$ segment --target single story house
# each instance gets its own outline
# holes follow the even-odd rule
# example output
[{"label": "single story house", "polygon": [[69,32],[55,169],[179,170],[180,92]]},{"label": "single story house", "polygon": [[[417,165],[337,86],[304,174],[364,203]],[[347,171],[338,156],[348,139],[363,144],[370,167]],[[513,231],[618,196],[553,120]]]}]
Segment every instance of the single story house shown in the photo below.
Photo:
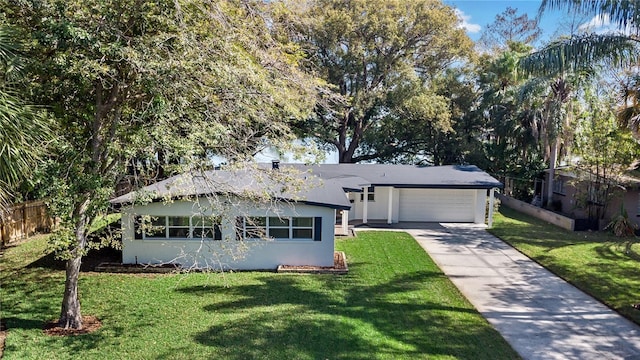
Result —
[{"label": "single story house", "polygon": [[300,165],[291,165],[326,180],[332,180],[341,184],[352,206],[349,211],[343,211],[340,223],[345,224],[350,221],[395,223],[402,222],[460,222],[484,224],[487,216],[492,219],[493,206],[487,207],[487,202],[493,200],[493,189],[503,187],[500,182],[475,166],[471,165],[456,165],[428,167],[409,165],[381,164],[321,164],[312,166]]},{"label": "single story house", "polygon": [[[626,175],[614,182],[612,181],[608,184],[596,184],[595,175],[580,173],[574,168],[570,166],[556,168],[553,186],[553,195],[551,201],[551,208],[572,218],[577,220],[575,230],[600,230],[606,226],[612,218],[621,213],[621,207],[625,209],[631,221],[640,226],[640,179],[630,175]],[[543,188],[544,193],[547,194],[547,185],[545,181]]]},{"label": "single story house", "polygon": [[454,166],[424,167],[405,165],[359,164],[304,165],[298,164],[279,164],[275,161],[271,166],[261,165],[249,170],[214,170],[201,173],[179,175],[113,199],[112,204],[122,207],[123,263],[157,264],[162,263],[179,263],[186,267],[240,269],[274,269],[279,265],[332,266],[335,234],[345,231],[349,221],[363,223],[378,221],[393,223],[408,221],[485,223],[487,214],[491,223],[493,190],[503,185],[475,166]]}]

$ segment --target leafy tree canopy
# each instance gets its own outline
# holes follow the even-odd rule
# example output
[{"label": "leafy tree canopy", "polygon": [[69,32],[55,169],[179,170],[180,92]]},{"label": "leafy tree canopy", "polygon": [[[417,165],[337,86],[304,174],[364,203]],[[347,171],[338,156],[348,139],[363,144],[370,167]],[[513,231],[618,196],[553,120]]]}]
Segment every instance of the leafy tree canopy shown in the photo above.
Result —
[{"label": "leafy tree canopy", "polygon": [[33,102],[45,105],[55,117],[59,131],[53,155],[44,168],[47,189],[54,214],[62,219],[62,229],[52,238],[60,256],[67,260],[67,276],[60,320],[61,326],[77,328],[82,326],[78,296],[78,272],[82,257],[88,247],[87,234],[94,219],[107,210],[109,198],[123,174],[144,172],[146,164],[165,161],[180,166],[180,170],[196,169],[205,164],[209,154],[223,155],[232,161],[240,161],[250,156],[266,137],[274,141],[291,139],[288,119],[304,117],[314,100],[314,82],[297,69],[298,53],[293,46],[274,39],[271,35],[273,24],[265,3],[240,1],[130,1],[126,0],[66,1],[41,1],[1,2],[6,18],[29,44],[28,55],[31,60],[25,68],[26,80]]},{"label": "leafy tree canopy", "polygon": [[317,107],[315,113],[301,128],[301,134],[314,137],[331,148],[337,149],[340,162],[352,162],[389,159],[395,155],[414,150],[416,143],[400,144],[400,133],[408,129],[420,131],[427,125],[442,131],[449,131],[451,127],[447,100],[436,92],[432,85],[436,77],[452,64],[471,55],[472,42],[457,25],[459,21],[451,8],[436,0],[404,1],[390,1],[352,0],[339,2],[324,0],[314,0],[290,6],[295,9],[297,18],[292,21],[300,45],[308,57],[308,69],[323,79],[327,84],[323,99]]}]

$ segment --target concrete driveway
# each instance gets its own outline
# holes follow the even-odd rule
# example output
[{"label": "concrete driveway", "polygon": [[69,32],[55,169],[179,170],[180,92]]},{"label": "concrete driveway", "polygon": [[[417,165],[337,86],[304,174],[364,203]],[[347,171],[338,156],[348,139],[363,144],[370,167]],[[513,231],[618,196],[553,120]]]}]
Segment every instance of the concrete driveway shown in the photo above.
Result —
[{"label": "concrete driveway", "polygon": [[404,230],[414,237],[458,288],[488,321],[492,324],[524,359],[640,359],[640,328],[597,301],[551,273],[489,233],[482,226],[466,224],[424,224],[402,223],[393,229]]}]

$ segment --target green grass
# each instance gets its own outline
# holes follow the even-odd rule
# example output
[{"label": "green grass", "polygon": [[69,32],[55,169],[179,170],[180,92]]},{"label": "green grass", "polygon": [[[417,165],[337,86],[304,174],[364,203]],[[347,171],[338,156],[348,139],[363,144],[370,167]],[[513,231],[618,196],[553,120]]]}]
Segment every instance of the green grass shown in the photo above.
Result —
[{"label": "green grass", "polygon": [[565,230],[505,207],[501,207],[500,214],[496,214],[494,225],[490,231],[548,269],[637,323],[640,324],[640,312],[630,305],[640,302],[640,255],[640,244],[633,244],[627,254],[626,243],[630,239],[622,239],[605,232],[574,232]]},{"label": "green grass", "polygon": [[109,225],[115,224],[119,221],[121,217],[121,213],[111,213],[106,215],[95,218],[90,227],[89,233],[93,233],[104,228]]},{"label": "green grass", "polygon": [[80,283],[83,314],[96,316],[104,323],[101,329],[91,334],[72,337],[52,337],[42,334],[43,322],[57,317],[63,288],[63,271],[32,264],[44,255],[45,237],[6,250],[0,269],[2,316],[7,319],[8,331],[4,359],[123,359],[455,359],[507,359],[519,358],[503,339],[463,297],[411,237],[404,233],[386,232],[366,232],[356,238],[337,241],[337,247],[346,252],[350,268],[349,275],[303,275],[262,272],[244,272],[220,274],[201,273],[143,276],[139,275],[82,273]]}]

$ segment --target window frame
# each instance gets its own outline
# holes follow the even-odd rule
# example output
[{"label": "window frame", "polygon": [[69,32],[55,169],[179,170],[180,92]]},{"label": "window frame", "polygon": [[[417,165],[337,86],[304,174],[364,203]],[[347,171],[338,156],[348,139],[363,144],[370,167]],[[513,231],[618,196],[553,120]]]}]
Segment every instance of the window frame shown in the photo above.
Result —
[{"label": "window frame", "polygon": [[[217,241],[222,240],[221,224],[222,220],[219,216],[214,216],[196,215],[187,216],[165,215],[134,215],[134,240],[169,241],[176,241],[212,240]],[[164,227],[164,235],[160,236],[149,236],[145,230],[145,228],[141,228],[140,225],[144,216],[150,216],[149,226]],[[209,218],[213,218],[212,226],[206,227],[206,220],[202,220],[203,227],[196,227],[194,219],[199,217],[204,219]],[[211,229],[212,237],[193,236],[195,230]],[[171,229],[186,229],[187,233],[185,237],[175,236],[171,236]],[[183,224],[175,225],[170,222],[170,218],[188,220],[188,225]],[[160,225],[162,222],[156,220],[164,219],[164,225]]]},{"label": "window frame", "polygon": [[[283,217],[271,216],[257,217],[251,216],[249,217],[243,217],[239,218],[238,225],[242,227],[237,229],[241,239],[257,241],[257,240],[280,241],[317,241],[317,228],[320,224],[317,217],[307,216],[302,216],[298,217],[290,216]],[[289,237],[278,237],[272,236],[271,230],[281,230],[286,229]],[[247,237],[256,229],[263,230],[264,237]],[[310,237],[294,237],[297,231],[310,231]],[[294,225],[296,221],[301,219],[308,219],[312,223],[309,225]],[[247,221],[247,219],[258,219],[259,217],[260,221]],[[287,225],[282,225],[282,220],[286,220]],[[278,224],[271,224],[277,220]],[[264,226],[260,226],[264,220]]]},{"label": "window frame", "polygon": [[553,193],[555,193],[561,195],[566,195],[566,192],[565,185],[566,187],[565,180],[561,178],[556,178],[553,183]]},{"label": "window frame", "polygon": [[[367,202],[375,202],[375,186],[372,185],[372,186],[367,187]],[[360,194],[360,201],[363,202],[364,200],[364,188],[363,190]]]}]

